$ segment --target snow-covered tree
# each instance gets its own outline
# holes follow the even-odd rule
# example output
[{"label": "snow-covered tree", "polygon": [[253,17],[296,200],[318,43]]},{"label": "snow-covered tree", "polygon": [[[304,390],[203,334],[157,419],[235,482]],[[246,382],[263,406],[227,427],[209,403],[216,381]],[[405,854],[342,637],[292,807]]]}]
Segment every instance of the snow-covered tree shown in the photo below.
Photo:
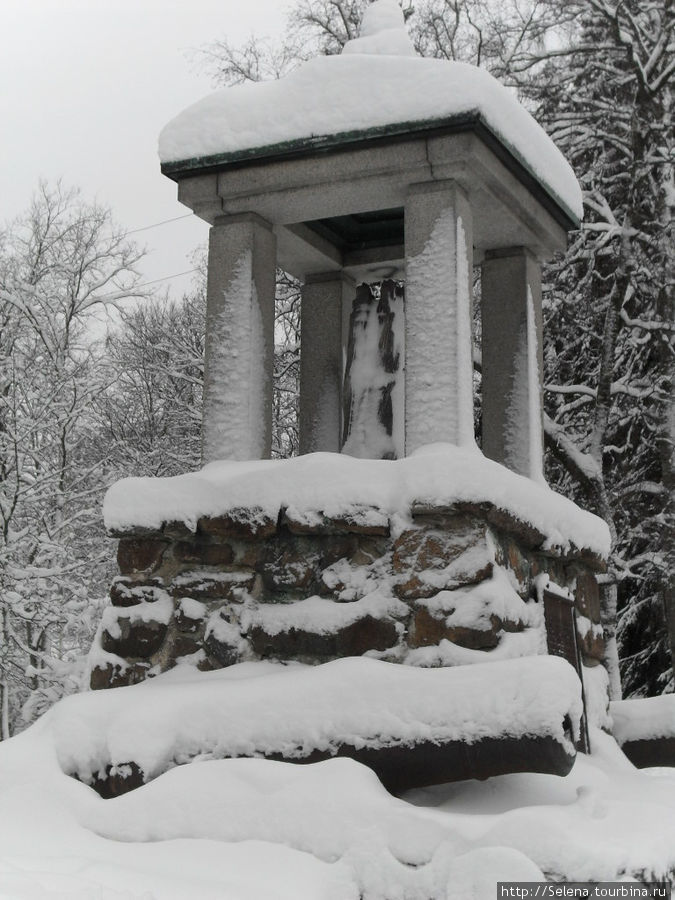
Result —
[{"label": "snow-covered tree", "polygon": [[75,190],[40,184],[26,215],[9,225],[0,250],[0,285],[2,304],[0,351],[0,694],[4,738],[17,726],[20,707],[30,700],[25,714],[32,718],[65,690],[69,679],[77,679],[77,665],[97,619],[97,599],[105,592],[100,579],[101,563],[109,557],[109,547],[103,546],[100,520],[101,462],[91,451],[94,436],[91,408],[107,386],[107,373],[98,365],[91,335],[101,313],[136,293],[138,250],[113,223],[109,209],[85,202]]},{"label": "snow-covered tree", "polygon": [[562,468],[558,480],[562,487],[580,497],[608,521],[615,539],[608,590],[607,629],[614,616],[613,604],[618,602],[620,651],[625,689],[631,693],[657,693],[667,688],[675,645],[675,630],[671,630],[669,649],[666,621],[672,603],[673,497],[673,153],[675,148],[670,87],[675,68],[672,54],[675,18],[671,2],[642,0],[626,3],[590,0],[565,4],[565,12],[574,16],[576,26],[552,58],[542,53],[519,57],[521,73],[536,70],[536,78],[525,77],[522,88],[537,104],[539,116],[572,163],[584,189],[585,223],[572,237],[567,255],[549,269],[550,290],[547,295],[549,445]]},{"label": "snow-covered tree", "polygon": [[300,330],[300,286],[297,281],[278,269],[275,311],[275,333],[273,406],[272,455],[283,458],[296,455],[299,449],[298,423],[299,375]]},{"label": "snow-covered tree", "polygon": [[[161,297],[153,298],[123,314],[118,325],[107,336],[105,364],[110,368],[110,386],[97,402],[98,434],[101,456],[107,455],[109,467],[121,477],[127,474],[161,476],[175,475],[200,466],[206,294],[206,265],[199,263],[194,290],[177,301]],[[299,284],[285,273],[278,271],[276,300],[272,456],[290,457],[298,452],[297,410],[299,366]]]},{"label": "snow-covered tree", "polygon": [[98,455],[105,460],[111,476],[135,475],[168,476],[195,469],[199,466],[204,344],[205,293],[201,284],[193,291],[175,302],[164,297],[154,297],[123,313],[119,323],[109,331],[106,341],[104,364],[109,370],[109,385],[96,404]]}]

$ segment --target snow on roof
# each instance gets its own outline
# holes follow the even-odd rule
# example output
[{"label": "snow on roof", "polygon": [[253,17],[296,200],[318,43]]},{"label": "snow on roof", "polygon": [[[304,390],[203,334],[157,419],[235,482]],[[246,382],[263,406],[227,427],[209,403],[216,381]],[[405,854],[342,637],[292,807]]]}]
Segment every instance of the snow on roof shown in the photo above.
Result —
[{"label": "snow on roof", "polygon": [[388,126],[429,127],[434,123],[469,115],[476,115],[575,217],[582,219],[582,195],[575,174],[557,147],[512,93],[485,70],[468,64],[416,57],[403,23],[403,15],[394,0],[379,0],[365,11],[360,37],[347,43],[341,55],[313,58],[279,80],[238,85],[210,95],[187,108],[166,125],[159,137],[159,155],[163,164],[220,157],[224,163],[227,156],[259,150],[261,155],[271,154],[284,143],[309,139],[357,133]]},{"label": "snow on roof", "polygon": [[476,503],[487,502],[538,529],[545,537],[547,547],[584,548],[605,558],[610,550],[610,535],[606,523],[544,485],[514,473],[482,455],[477,449],[458,448],[449,444],[434,444],[419,449],[410,456],[395,461],[359,459],[340,454],[314,453],[286,460],[220,461],[209,464],[198,472],[167,478],[134,477],[121,480],[108,489],[104,503],[105,526],[110,532],[123,533],[139,528],[158,529],[166,522],[182,522],[194,532],[201,516],[219,516],[234,509],[257,509],[276,520],[282,506],[306,518],[317,512],[336,519],[346,515],[363,514],[364,507],[378,509],[379,525],[383,515],[409,517],[413,502],[449,507],[458,502]]}]

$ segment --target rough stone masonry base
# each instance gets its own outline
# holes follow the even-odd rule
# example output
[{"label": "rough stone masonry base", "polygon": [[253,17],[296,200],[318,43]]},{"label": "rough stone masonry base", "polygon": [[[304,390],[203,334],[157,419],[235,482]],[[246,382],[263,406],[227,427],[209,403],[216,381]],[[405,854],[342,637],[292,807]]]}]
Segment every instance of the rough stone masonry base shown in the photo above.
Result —
[{"label": "rough stone masonry base", "polygon": [[413,505],[407,520],[391,520],[377,509],[355,509],[350,516],[294,518],[282,508],[275,520],[255,509],[232,510],[225,516],[200,519],[194,534],[182,524],[167,522],[158,532],[138,529],[119,535],[118,561],[121,575],[115,578],[92,657],[91,688],[98,689],[131,684],[168,670],[179,663],[210,670],[256,659],[296,660],[314,665],[339,657],[369,654],[392,661],[420,665],[455,664],[477,654],[488,662],[492,654],[527,655],[546,652],[543,616],[537,597],[537,576],[543,573],[574,596],[579,645],[584,666],[598,666],[604,653],[596,572],[603,570],[603,561],[581,548],[543,550],[544,534],[489,503],[440,507]]}]

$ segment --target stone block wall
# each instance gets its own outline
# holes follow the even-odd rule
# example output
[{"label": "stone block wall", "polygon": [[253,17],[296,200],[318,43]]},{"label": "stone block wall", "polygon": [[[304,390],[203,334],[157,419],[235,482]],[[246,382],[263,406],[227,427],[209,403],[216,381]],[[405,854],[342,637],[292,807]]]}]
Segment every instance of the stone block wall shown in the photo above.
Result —
[{"label": "stone block wall", "polygon": [[341,518],[281,509],[275,519],[257,509],[239,509],[215,518],[201,518],[194,533],[180,523],[165,523],[159,531],[139,529],[117,535],[120,575],[114,581],[91,656],[91,687],[97,689],[131,684],[183,663],[208,671],[248,660],[269,659],[317,664],[334,658],[367,653],[394,662],[431,666],[546,653],[542,606],[536,597],[541,574],[574,593],[583,663],[598,666],[604,654],[596,573],[604,568],[601,560],[582,549],[544,549],[544,534],[488,503],[440,507],[415,503],[407,517],[389,517],[374,508],[357,507]]}]

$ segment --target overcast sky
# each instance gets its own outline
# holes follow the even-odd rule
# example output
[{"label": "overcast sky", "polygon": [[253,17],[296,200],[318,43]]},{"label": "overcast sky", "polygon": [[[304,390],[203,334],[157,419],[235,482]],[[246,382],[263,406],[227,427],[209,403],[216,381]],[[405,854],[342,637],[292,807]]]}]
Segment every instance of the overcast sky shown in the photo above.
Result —
[{"label": "overcast sky", "polygon": [[[81,187],[86,198],[96,198],[111,206],[118,222],[130,231],[189,212],[177,202],[175,184],[160,174],[156,147],[159,131],[179,110],[213,90],[210,80],[188,57],[188,51],[221,37],[238,44],[251,34],[270,35],[282,33],[290,0],[33,0],[0,0],[0,224],[25,210],[40,176],[52,180],[62,177],[67,184]],[[191,268],[187,254],[207,237],[208,226],[192,216],[133,236],[151,250],[143,265],[143,280],[160,278]],[[189,277],[165,282],[178,292],[189,285]]]}]

